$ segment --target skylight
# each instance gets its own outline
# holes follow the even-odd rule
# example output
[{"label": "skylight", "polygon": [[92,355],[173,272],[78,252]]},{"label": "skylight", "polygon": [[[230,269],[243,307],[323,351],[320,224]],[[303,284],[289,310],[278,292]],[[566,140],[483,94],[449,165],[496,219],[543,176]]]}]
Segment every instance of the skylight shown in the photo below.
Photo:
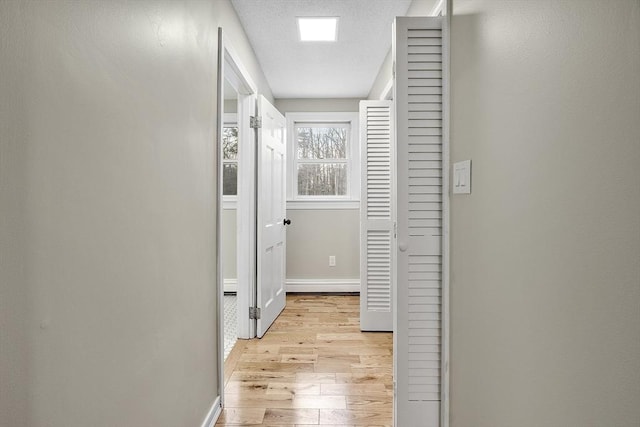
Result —
[{"label": "skylight", "polygon": [[337,40],[337,35],[338,17],[297,17],[300,41],[306,42],[311,41],[334,42]]}]

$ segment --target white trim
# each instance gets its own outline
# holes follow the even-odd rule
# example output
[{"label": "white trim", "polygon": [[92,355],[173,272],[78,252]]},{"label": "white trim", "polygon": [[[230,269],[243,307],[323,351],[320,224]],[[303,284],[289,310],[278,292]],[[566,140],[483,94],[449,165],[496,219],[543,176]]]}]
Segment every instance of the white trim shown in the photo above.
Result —
[{"label": "white trim", "polygon": [[223,206],[223,210],[235,210],[237,207],[237,196],[223,196],[223,201],[222,199]]},{"label": "white trim", "polygon": [[439,0],[433,8],[430,13],[429,16],[439,16],[442,12],[442,16],[446,14],[446,9],[448,1],[449,0]]},{"label": "white trim", "polygon": [[[217,86],[216,136],[214,156],[215,160],[214,170],[216,182],[216,214],[215,223],[216,271],[216,281],[215,285],[217,298],[216,313],[217,329],[216,333],[217,361],[217,403],[220,404],[224,389],[224,311],[222,257],[222,226],[221,222],[222,212],[222,196],[223,192],[222,177],[222,139],[224,100],[224,72],[225,68],[223,30],[219,26],[218,31],[218,60],[217,69],[218,73]],[[210,415],[215,412],[216,402],[204,420],[203,427],[210,427]]]},{"label": "white trim", "polygon": [[443,67],[443,94],[442,98],[443,106],[443,134],[442,143],[443,187],[442,191],[443,203],[442,261],[442,292],[441,311],[442,330],[441,367],[442,382],[441,389],[441,427],[449,427],[450,423],[450,228],[450,101],[450,35],[453,0],[440,0],[439,5],[444,5],[443,18],[442,63]]},{"label": "white trim", "polygon": [[223,116],[223,121],[224,125],[228,126],[231,125],[237,125],[237,113],[224,113]]},{"label": "white trim", "polygon": [[[393,342],[392,361],[393,395],[392,402],[392,413],[393,415],[392,426],[397,426],[398,399],[397,394],[398,362],[398,356],[395,350],[398,345],[398,304],[397,300],[398,296],[398,277],[397,260],[398,256],[397,247],[397,233],[394,233],[394,255],[392,258],[392,279],[394,286],[392,286],[393,333],[392,338]],[[395,60],[397,49],[396,36],[398,29],[398,23],[396,17],[392,24],[392,45],[391,49],[392,75],[393,82],[392,86],[393,98],[393,108],[392,117],[394,125],[393,132],[394,142],[397,138],[397,128],[395,127],[396,119],[397,102],[396,91]],[[397,193],[398,191],[397,186],[392,193],[392,204],[397,207]],[[397,155],[394,161],[394,172],[393,176],[394,182],[397,182]],[[397,227],[397,208],[394,213]],[[398,148],[394,143],[394,149],[396,153]]]},{"label": "white trim", "polygon": [[379,100],[392,100],[393,98],[393,81],[394,81],[393,77],[391,77],[383,89],[379,97]]},{"label": "white trim", "polygon": [[[316,208],[320,209],[321,204],[328,202],[347,201],[359,201],[360,189],[360,167],[359,116],[358,112],[289,112],[285,114],[287,126],[287,201],[302,201],[313,203]],[[297,182],[295,170],[295,145],[292,140],[295,126],[298,122],[310,123],[333,122],[349,123],[350,129],[347,164],[349,185],[347,196],[297,196]]]},{"label": "white trim", "polygon": [[311,292],[315,293],[320,292],[351,292],[360,293],[360,279],[286,279],[286,286],[287,292]]},{"label": "white trim", "polygon": [[224,47],[224,55],[225,63],[229,68],[224,70],[224,75],[239,93],[247,95],[256,93],[258,92],[257,87],[254,82],[245,66],[243,64],[239,56],[229,41],[225,40],[223,45]]},{"label": "white trim", "polygon": [[224,291],[225,293],[230,292],[237,292],[237,282],[238,284],[237,278],[225,278],[224,281]]},{"label": "white trim", "polygon": [[360,201],[346,200],[324,201],[312,200],[287,200],[287,210],[354,210],[360,208]]},{"label": "white trim", "polygon": [[201,427],[214,427],[221,414],[222,410],[221,400],[220,396],[218,396],[209,410],[206,416],[201,425]]},{"label": "white trim", "polygon": [[202,423],[200,427],[214,427],[221,414],[222,410],[221,400],[220,396],[218,396],[209,410]]}]

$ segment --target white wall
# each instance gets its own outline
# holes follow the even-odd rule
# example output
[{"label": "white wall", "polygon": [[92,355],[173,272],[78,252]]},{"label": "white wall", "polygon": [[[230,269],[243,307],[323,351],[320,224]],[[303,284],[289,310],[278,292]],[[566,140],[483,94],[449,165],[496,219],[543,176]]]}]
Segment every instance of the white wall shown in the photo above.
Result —
[{"label": "white wall", "polygon": [[272,97],[230,4],[225,1],[184,1],[142,0],[133,2],[110,1],[53,2],[31,1],[0,1],[0,257],[0,419],[1,427],[150,426],[199,426],[217,395],[216,291],[214,138],[216,86],[217,27],[221,25],[263,92]]},{"label": "white wall", "polygon": [[472,195],[452,197],[451,346],[451,410],[453,427],[526,427],[639,426],[640,418],[640,3],[636,0],[596,1],[585,0],[541,1],[455,0],[452,33],[452,105],[451,144],[453,161],[473,159]]},{"label": "white wall", "polygon": [[229,208],[222,211],[222,247],[223,275],[224,279],[237,279],[237,210]]},{"label": "white wall", "polygon": [[[359,279],[359,208],[354,209],[321,209],[288,209],[287,215],[292,221],[292,225],[287,228],[287,281],[302,286],[307,286],[316,282],[334,286],[334,282],[343,283],[357,283]],[[284,114],[288,112],[358,112],[360,99],[345,98],[343,99],[275,99],[275,107]],[[329,267],[329,255],[336,256],[336,267]],[[321,291],[326,288],[316,286],[312,288]]]}]

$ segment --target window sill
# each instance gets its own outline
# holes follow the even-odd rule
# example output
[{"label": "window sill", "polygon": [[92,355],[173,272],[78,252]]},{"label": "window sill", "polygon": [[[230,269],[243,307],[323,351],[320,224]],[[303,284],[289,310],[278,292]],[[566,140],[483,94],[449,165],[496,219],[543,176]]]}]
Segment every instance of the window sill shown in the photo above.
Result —
[{"label": "window sill", "polygon": [[356,200],[288,200],[286,203],[287,210],[320,210],[318,209],[330,210],[351,209],[351,210],[360,208],[360,201]]}]

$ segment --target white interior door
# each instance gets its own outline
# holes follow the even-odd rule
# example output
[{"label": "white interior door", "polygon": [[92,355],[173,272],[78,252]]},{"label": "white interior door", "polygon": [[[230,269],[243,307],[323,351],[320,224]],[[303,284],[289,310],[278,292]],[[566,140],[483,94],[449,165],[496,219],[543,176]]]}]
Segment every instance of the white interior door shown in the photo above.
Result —
[{"label": "white interior door", "polygon": [[442,51],[443,45],[442,18],[403,17],[396,19],[394,27],[393,54],[395,69],[394,93],[397,152],[397,284],[395,291],[397,306],[394,328],[394,361],[397,392],[395,403],[395,425],[405,427],[439,427],[441,420],[441,392],[443,373],[442,343],[443,187],[443,79],[446,75],[443,71]]},{"label": "white interior door", "polygon": [[363,331],[393,331],[392,289],[394,274],[395,233],[394,229],[395,213],[393,196],[395,165],[393,137],[392,114],[393,103],[383,99],[382,101],[360,101],[360,130],[362,167],[360,223],[361,227],[360,239],[361,243],[360,257],[361,261],[360,273],[361,281],[360,304],[360,326]]},{"label": "white interior door", "polygon": [[286,184],[286,143],[285,132],[286,124],[284,116],[261,95],[258,99],[258,116],[261,120],[261,126],[258,130],[258,173],[257,192],[258,196],[257,217],[257,303],[258,313],[256,325],[256,335],[262,337],[286,305],[285,279],[286,271],[285,265],[286,253],[286,200],[285,196]]}]

